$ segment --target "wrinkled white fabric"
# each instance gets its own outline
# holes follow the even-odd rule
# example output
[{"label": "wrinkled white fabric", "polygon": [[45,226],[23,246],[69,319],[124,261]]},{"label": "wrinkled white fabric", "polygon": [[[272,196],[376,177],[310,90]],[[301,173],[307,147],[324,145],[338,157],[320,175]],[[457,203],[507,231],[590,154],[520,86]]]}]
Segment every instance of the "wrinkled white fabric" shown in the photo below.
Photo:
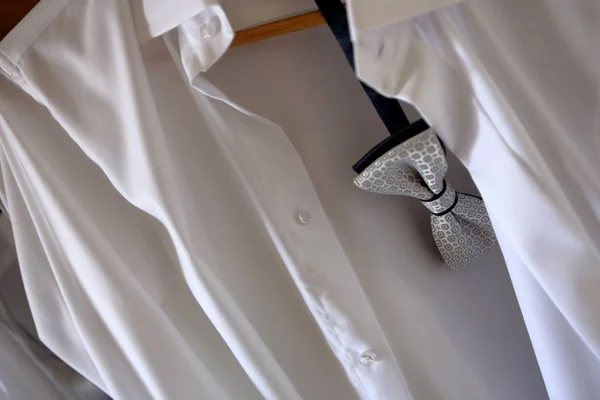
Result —
[{"label": "wrinkled white fabric", "polygon": [[[29,309],[19,269],[12,229],[4,210],[0,216],[0,354],[0,400],[40,399],[107,400],[107,395],[71,369],[44,346],[37,338],[36,330]],[[0,179],[0,188],[4,187]]]},{"label": "wrinkled white fabric", "polygon": [[[400,12],[380,20],[381,25],[353,26],[359,77],[383,93],[413,103],[434,127],[444,141],[468,168],[486,203],[502,248],[551,400],[596,399],[600,390],[600,253],[600,157],[600,52],[597,42],[600,37],[600,6],[598,2],[585,0],[565,2],[550,0],[516,1],[469,0],[416,17]],[[379,7],[389,11],[389,0],[370,2],[376,11]]]},{"label": "wrinkled white fabric", "polygon": [[[213,2],[148,2],[131,8],[124,1],[42,1],[1,43],[1,66],[6,76],[1,82],[2,171],[7,207],[13,222],[23,277],[40,337],[61,357],[116,399],[256,398],[281,399],[375,397],[382,392],[402,393],[407,389],[394,357],[383,357],[372,370],[379,370],[376,380],[360,369],[359,355],[373,346],[388,354],[386,339],[320,205],[309,178],[294,148],[279,127],[234,105],[198,73],[209,68],[227,48],[234,34],[220,7]],[[178,27],[162,39],[173,56],[169,65],[143,58],[141,47],[148,38],[174,26]],[[187,119],[174,119],[174,113],[158,113],[166,101],[154,91],[161,82],[178,89],[178,109]],[[314,221],[309,228],[294,222],[294,214],[303,207],[310,207]],[[155,26],[150,16],[171,15],[174,10],[177,16]],[[330,265],[314,279],[316,264]],[[332,352],[344,362],[336,365]],[[315,318],[309,320],[306,306]]]},{"label": "wrinkled white fabric", "polygon": [[82,400],[77,395],[61,386],[44,366],[31,353],[23,339],[7,323],[7,319],[0,309],[0,400],[38,399],[59,400]]},{"label": "wrinkled white fabric", "polygon": [[[53,373],[32,350],[25,332],[11,314],[3,292],[0,285],[0,400],[38,399],[61,400],[82,400],[68,385],[67,379],[62,379]],[[16,265],[16,258],[10,225],[5,215],[0,214],[0,284]]]},{"label": "wrinkled white fabric", "polygon": [[[418,203],[376,198],[353,187],[350,165],[385,134],[330,33],[322,29],[299,54],[300,38],[281,55],[266,41],[262,50],[219,61],[232,39],[232,25],[217,2],[201,0],[131,0],[44,0],[0,44],[0,197],[11,217],[24,283],[40,338],[59,356],[116,399],[272,399],[391,400],[544,398],[539,373],[498,252],[492,253],[457,277],[447,273],[432,241],[427,214]],[[335,53],[331,60],[346,68],[345,80],[332,79],[322,60]],[[272,64],[278,59],[287,75],[256,65],[268,53]],[[286,125],[285,129],[237,105],[242,104]],[[364,101],[340,106],[339,98]],[[318,58],[310,56],[309,47],[322,52]],[[297,73],[299,61],[308,69]]]}]

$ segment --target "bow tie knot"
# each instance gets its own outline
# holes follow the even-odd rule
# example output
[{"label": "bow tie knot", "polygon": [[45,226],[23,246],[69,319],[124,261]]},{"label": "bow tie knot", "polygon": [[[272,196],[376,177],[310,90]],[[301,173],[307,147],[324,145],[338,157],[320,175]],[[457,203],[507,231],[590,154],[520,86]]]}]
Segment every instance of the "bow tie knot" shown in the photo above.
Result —
[{"label": "bow tie knot", "polygon": [[458,202],[458,194],[454,188],[446,183],[445,179],[443,182],[443,187],[440,193],[436,194],[429,200],[422,201],[422,203],[433,215],[440,216],[452,211]]}]

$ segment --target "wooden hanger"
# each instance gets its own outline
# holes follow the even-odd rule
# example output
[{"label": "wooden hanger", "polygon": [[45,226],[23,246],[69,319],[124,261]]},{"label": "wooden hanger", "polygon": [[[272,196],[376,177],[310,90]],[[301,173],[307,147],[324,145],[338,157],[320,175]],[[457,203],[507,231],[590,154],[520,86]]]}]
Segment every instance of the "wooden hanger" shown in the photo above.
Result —
[{"label": "wooden hanger", "polygon": [[317,10],[290,17],[237,31],[231,47],[238,46],[275,37],[325,24],[327,24],[321,13]]},{"label": "wooden hanger", "polygon": [[[309,12],[237,31],[232,46],[238,46],[306,29],[326,23],[319,11]],[[5,0],[0,6],[0,40],[6,36],[25,16],[40,0],[21,0],[15,1],[9,0]]]}]

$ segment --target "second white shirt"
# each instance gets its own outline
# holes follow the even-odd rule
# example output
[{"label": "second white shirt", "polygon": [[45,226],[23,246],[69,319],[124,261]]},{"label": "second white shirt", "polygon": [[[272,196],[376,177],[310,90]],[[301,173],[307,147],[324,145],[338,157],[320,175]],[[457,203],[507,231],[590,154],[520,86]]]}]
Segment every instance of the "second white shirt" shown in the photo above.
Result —
[{"label": "second white shirt", "polygon": [[[352,186],[350,164],[379,139],[365,134],[377,122],[374,114],[348,136],[319,132],[324,126],[311,126],[312,136],[292,127],[308,126],[309,117],[294,124],[281,111],[270,117],[290,127],[289,132],[233,103],[211,81],[231,91],[251,84],[238,76],[244,63],[231,61],[205,75],[231,42],[232,30],[219,4],[205,1],[181,1],[178,7],[161,1],[128,4],[120,1],[45,0],[0,44],[2,68],[0,107],[2,194],[14,226],[24,279],[39,334],[52,350],[117,399],[253,399],[474,399],[539,398],[541,382],[497,252],[459,276],[448,275],[430,239],[426,212],[408,199],[383,199],[359,191]],[[257,87],[248,99],[248,88],[236,94],[236,102],[263,107],[265,115],[291,96],[278,87],[282,97],[255,104],[263,92]],[[362,95],[349,70],[346,77],[357,97]],[[332,38],[326,51],[337,51]],[[148,43],[148,39],[176,29]]]}]

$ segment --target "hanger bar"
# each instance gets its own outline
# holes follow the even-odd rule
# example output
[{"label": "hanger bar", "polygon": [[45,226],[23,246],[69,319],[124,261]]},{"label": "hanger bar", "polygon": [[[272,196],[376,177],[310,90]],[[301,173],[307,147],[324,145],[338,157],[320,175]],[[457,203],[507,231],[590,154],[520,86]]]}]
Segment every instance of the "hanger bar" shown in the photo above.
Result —
[{"label": "hanger bar", "polygon": [[237,31],[233,40],[231,47],[239,46],[275,37],[326,24],[326,22],[319,10],[316,10],[278,20]]}]

